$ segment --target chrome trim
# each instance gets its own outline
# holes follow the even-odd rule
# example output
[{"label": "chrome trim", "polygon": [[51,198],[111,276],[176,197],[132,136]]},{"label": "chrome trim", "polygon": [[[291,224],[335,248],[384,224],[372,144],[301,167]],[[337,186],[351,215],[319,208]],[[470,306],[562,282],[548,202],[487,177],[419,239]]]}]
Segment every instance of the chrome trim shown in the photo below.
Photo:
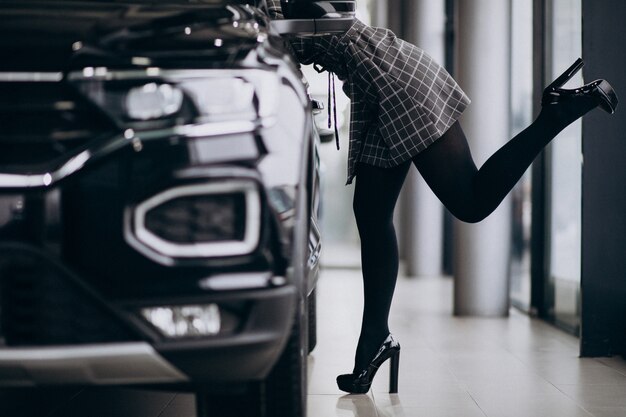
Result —
[{"label": "chrome trim", "polygon": [[81,170],[85,167],[94,163],[127,146],[132,146],[137,141],[144,142],[166,138],[173,136],[183,136],[192,138],[199,137],[206,137],[253,132],[260,128],[270,126],[275,123],[276,119],[272,117],[266,117],[254,122],[227,122],[177,126],[172,128],[141,132],[132,132],[135,134],[130,136],[123,133],[115,136],[109,140],[90,149],[84,150],[70,157],[57,168],[48,172],[29,174],[0,173],[0,189],[31,188],[39,188],[50,187]]},{"label": "chrome trim", "polygon": [[171,136],[200,137],[220,136],[224,135],[233,134],[254,132],[255,130],[273,125],[275,122],[275,117],[268,117],[264,118],[260,118],[255,121],[235,121],[213,122],[172,127],[172,128],[140,132],[135,132],[135,137],[143,141],[153,140]]},{"label": "chrome trim", "polygon": [[[236,179],[230,179],[224,182],[190,185],[172,188],[155,195],[136,206],[132,215],[133,223],[132,229],[138,242],[162,255],[174,258],[197,258],[242,255],[252,252],[256,247],[260,238],[261,215],[261,206],[259,192],[255,183],[250,180]],[[202,195],[221,193],[233,193],[235,192],[244,192],[246,205],[246,227],[243,241],[223,241],[207,243],[183,244],[167,241],[149,231],[145,225],[145,216],[148,211],[166,202],[183,196]],[[136,247],[131,239],[130,244]]]},{"label": "chrome trim", "polygon": [[307,266],[312,269],[319,264],[319,260],[321,255],[322,246],[321,233],[317,224],[316,218],[311,217],[310,219],[309,244],[309,257],[307,261]]},{"label": "chrome trim", "polygon": [[227,5],[226,8],[228,10],[233,14],[233,18],[234,22],[233,23],[237,22],[238,23],[239,19],[240,21],[242,17],[241,15],[237,9],[229,5]]},{"label": "chrome trim", "polygon": [[12,348],[0,349],[0,386],[32,386],[40,384],[94,384],[98,385],[151,383],[164,382],[181,382],[188,381],[188,377],[168,362],[148,344],[144,342],[102,344],[78,346],[60,346],[40,348]]},{"label": "chrome trim", "polygon": [[174,78],[178,79],[183,78],[187,79],[224,77],[229,78],[237,77],[242,78],[246,78],[246,76],[262,76],[275,75],[275,73],[262,69],[164,69],[157,67],[148,67],[144,69],[120,70],[109,70],[108,68],[98,67],[99,71],[88,71],[86,74],[84,70],[70,72],[67,76],[68,81],[78,81],[100,79],[109,80],[135,80],[143,78],[161,78],[166,81],[170,78]]},{"label": "chrome trim", "polygon": [[5,188],[32,188],[49,187],[79,171],[87,165],[89,165],[130,144],[129,140],[122,136],[118,135],[105,143],[91,149],[84,150],[72,156],[56,169],[48,172],[33,174],[22,174],[0,173],[0,189]]},{"label": "chrome trim", "polygon": [[201,289],[206,290],[213,290],[218,291],[251,289],[268,287],[274,278],[270,272],[255,272],[253,273],[241,273],[223,274],[215,275],[201,279],[198,284]]},{"label": "chrome trim", "polygon": [[0,72],[0,82],[60,82],[63,78],[63,73],[59,72]]},{"label": "chrome trim", "polygon": [[[200,137],[224,135],[231,134],[253,132],[260,123],[253,121],[234,121],[210,123],[199,125],[189,125],[172,128],[176,134],[183,135],[189,137]],[[265,123],[272,123],[268,120],[265,120]],[[263,124],[264,120],[261,120],[261,124]]]}]

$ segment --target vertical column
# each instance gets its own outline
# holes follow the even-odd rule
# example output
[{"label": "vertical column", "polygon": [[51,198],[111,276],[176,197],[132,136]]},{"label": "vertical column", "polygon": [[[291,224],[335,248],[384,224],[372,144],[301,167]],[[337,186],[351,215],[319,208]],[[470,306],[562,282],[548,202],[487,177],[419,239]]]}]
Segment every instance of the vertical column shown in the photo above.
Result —
[{"label": "vertical column", "polygon": [[387,27],[388,23],[388,10],[389,6],[387,0],[378,0],[370,4],[373,17],[372,21],[372,25],[378,27]]},{"label": "vertical column", "polygon": [[[404,2],[403,0],[386,0],[387,10],[386,21],[384,26],[388,28],[398,35],[402,36],[402,27],[403,23],[402,21]],[[383,7],[382,5],[379,7]]]},{"label": "vertical column", "polygon": [[[402,203],[402,210],[405,215],[403,219],[404,223],[402,238],[402,250],[405,260],[406,274],[412,276],[434,276],[441,275],[443,238],[443,208],[441,204],[415,169],[411,169],[404,187]],[[404,25],[403,38],[423,49],[437,61],[443,65],[445,58],[445,0],[411,0],[404,2]]]},{"label": "vertical column", "polygon": [[[509,98],[510,2],[501,0],[463,0],[458,2],[458,59],[457,80],[473,101],[461,121],[468,138],[474,159],[479,166],[509,139]],[[455,221],[454,261],[455,265],[454,313],[460,315],[507,316],[509,306],[508,273],[510,246],[510,203],[506,198],[499,208],[481,223],[471,224]]]},{"label": "vertical column", "polygon": [[[582,265],[581,296],[582,311],[581,340],[581,356],[626,355],[626,260],[624,256],[626,245],[626,194],[623,189],[626,178],[626,152],[624,107],[618,107],[615,115],[611,116],[599,110],[592,111],[583,119],[583,146],[584,162],[582,184]],[[622,23],[626,17],[626,2],[612,2],[610,8],[606,2],[583,0],[582,5],[583,27],[583,56],[585,60],[584,77],[588,81],[605,77],[616,89],[621,99],[626,89],[626,73],[623,69],[626,64],[626,52],[620,39],[626,34],[626,29]]]}]

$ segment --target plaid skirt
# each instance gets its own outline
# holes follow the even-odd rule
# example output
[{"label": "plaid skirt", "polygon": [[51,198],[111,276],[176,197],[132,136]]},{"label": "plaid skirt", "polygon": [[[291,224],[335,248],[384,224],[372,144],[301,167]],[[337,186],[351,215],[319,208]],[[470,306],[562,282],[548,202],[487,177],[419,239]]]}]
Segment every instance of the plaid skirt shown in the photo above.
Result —
[{"label": "plaid skirt", "polygon": [[371,27],[356,19],[350,30],[340,35],[294,39],[291,43],[300,62],[304,64],[314,63],[335,74],[344,82],[343,89],[351,101],[351,109],[347,183],[351,183],[356,174],[356,163],[360,162],[386,168],[396,166],[412,158],[442,136],[460,116],[470,102],[466,95],[447,71],[420,48],[400,39],[387,29]]}]

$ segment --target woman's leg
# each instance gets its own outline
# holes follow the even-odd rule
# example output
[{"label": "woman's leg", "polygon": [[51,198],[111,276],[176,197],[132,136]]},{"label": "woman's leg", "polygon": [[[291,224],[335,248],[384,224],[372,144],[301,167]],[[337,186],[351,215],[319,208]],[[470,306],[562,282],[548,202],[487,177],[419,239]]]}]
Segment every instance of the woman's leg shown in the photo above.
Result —
[{"label": "woman's leg", "polygon": [[398,270],[398,250],[393,221],[394,208],[403,183],[411,164],[408,162],[394,168],[380,168],[364,164],[358,164],[353,207],[361,242],[361,254],[364,292],[364,306],[361,331],[356,353],[354,372],[359,372],[365,368],[389,333],[388,318]]},{"label": "woman's leg", "polygon": [[[501,202],[539,153],[562,129],[597,105],[593,98],[584,97],[567,103],[545,107],[535,121],[501,148],[478,170],[472,158],[466,138],[459,124],[455,123],[442,137],[422,152],[413,158],[413,162],[434,192],[447,208],[459,219],[469,222],[477,222],[488,216]],[[364,308],[361,331],[355,358],[355,372],[364,369],[389,332],[387,320],[398,272],[398,253],[396,237],[392,219],[395,205],[410,164],[406,163],[394,168],[379,168],[359,163],[354,198],[354,211],[361,240],[361,249],[364,289]]]},{"label": "woman's leg", "polygon": [[597,105],[593,100],[580,99],[573,105],[565,106],[561,105],[545,108],[531,125],[512,139],[490,157],[479,170],[473,161],[465,135],[457,121],[443,136],[425,150],[414,157],[413,162],[436,195],[455,217],[466,222],[479,222],[493,212],[523,174],[543,148],[566,126]]}]

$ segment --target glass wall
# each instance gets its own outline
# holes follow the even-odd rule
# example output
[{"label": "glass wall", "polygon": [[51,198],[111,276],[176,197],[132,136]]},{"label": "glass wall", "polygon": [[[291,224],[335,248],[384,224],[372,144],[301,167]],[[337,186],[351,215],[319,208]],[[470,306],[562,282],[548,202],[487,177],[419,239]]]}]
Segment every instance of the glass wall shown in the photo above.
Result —
[{"label": "glass wall", "polygon": [[[580,320],[581,236],[581,184],[582,168],[581,121],[579,120],[562,132],[552,143],[548,149],[548,162],[546,184],[547,217],[546,232],[546,262],[547,278],[546,296],[548,316],[558,325],[576,333],[578,332]],[[547,4],[547,40],[546,79],[552,80],[570,66],[578,57],[582,56],[582,25],[581,0],[549,0]],[[564,87],[569,88],[582,85],[582,78],[580,73]]]},{"label": "glass wall", "polygon": [[[533,55],[533,17],[532,2],[527,0],[512,0],[511,9],[511,137],[519,133],[532,122]],[[531,280],[530,267],[531,205],[531,172],[529,169],[511,193],[513,210],[511,267],[510,276],[511,282],[510,291],[511,301],[514,306],[525,311],[530,311]]]}]

